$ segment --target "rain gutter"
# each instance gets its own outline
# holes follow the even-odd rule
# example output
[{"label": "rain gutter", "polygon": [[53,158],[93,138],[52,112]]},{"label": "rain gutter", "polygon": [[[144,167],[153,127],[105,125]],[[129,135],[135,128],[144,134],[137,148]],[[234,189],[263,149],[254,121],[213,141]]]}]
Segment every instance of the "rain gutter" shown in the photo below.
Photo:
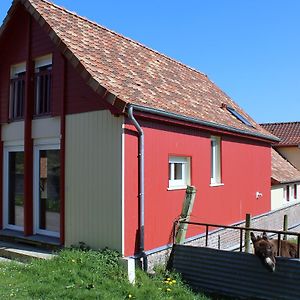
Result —
[{"label": "rain gutter", "polygon": [[138,172],[139,190],[139,255],[140,257],[144,257],[144,202],[145,204],[144,197],[144,134],[143,130],[135,118],[133,114],[133,110],[134,108],[131,104],[128,108],[128,116],[130,120],[131,120],[135,127],[138,132],[139,141],[138,152],[139,168]]},{"label": "rain gutter", "polygon": [[186,122],[193,123],[199,125],[208,127],[212,127],[216,129],[223,130],[235,133],[254,137],[267,140],[274,142],[279,142],[280,140],[279,138],[267,135],[260,133],[250,131],[241,129],[238,129],[230,126],[219,124],[213,122],[200,120],[192,117],[187,117],[182,115],[153,108],[136,105],[131,105],[129,106],[133,108],[137,111],[148,113],[156,115]]}]

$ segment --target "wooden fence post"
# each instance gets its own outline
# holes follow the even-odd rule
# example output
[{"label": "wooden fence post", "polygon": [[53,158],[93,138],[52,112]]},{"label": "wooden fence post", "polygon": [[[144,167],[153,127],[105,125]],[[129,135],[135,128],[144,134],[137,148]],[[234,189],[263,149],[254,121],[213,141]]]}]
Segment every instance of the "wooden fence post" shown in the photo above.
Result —
[{"label": "wooden fence post", "polygon": [[[185,197],[183,204],[181,215],[179,221],[189,221],[190,217],[193,207],[196,194],[196,188],[193,186],[187,186]],[[183,243],[185,239],[188,226],[188,224],[184,223],[179,223],[178,231],[177,232],[175,241],[178,245]]]},{"label": "wooden fence post", "polygon": [[[286,214],[284,215],[283,226],[283,231],[288,231],[288,215]],[[285,234],[284,233],[283,240],[287,240],[287,235]]]},{"label": "wooden fence post", "polygon": [[[251,231],[247,230],[245,232],[245,251],[246,253],[250,253],[250,232]],[[245,227],[248,228],[251,226],[251,216],[250,214],[246,214]]]}]

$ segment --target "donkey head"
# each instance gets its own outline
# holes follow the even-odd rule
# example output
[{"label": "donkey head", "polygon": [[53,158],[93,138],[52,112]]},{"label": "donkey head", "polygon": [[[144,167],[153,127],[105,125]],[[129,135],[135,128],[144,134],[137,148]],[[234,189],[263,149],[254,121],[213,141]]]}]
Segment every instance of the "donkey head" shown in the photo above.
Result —
[{"label": "donkey head", "polygon": [[275,271],[275,267],[276,259],[275,261],[276,250],[274,244],[268,239],[267,235],[264,231],[262,235],[263,236],[257,236],[256,238],[252,231],[251,234],[251,239],[253,243],[254,249],[254,254],[258,256],[268,268],[269,269],[273,272]]}]

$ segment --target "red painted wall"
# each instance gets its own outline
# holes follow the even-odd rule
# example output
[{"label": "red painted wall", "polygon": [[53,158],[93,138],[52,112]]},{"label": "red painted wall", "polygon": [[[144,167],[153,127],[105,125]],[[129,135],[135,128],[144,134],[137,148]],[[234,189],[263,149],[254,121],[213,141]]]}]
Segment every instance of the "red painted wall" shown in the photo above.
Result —
[{"label": "red painted wall", "polygon": [[[149,250],[171,243],[172,222],[180,215],[185,192],[185,190],[178,190],[168,191],[168,158],[170,154],[191,157],[191,184],[197,187],[197,193],[191,220],[197,222],[206,222],[224,224],[230,224],[244,219],[246,213],[250,213],[254,216],[270,210],[270,193],[271,157],[269,145],[254,142],[249,144],[246,139],[222,136],[222,178],[223,186],[210,187],[210,133],[197,130],[186,130],[178,127],[153,124],[140,120],[145,133],[145,250]],[[132,255],[137,251],[138,241],[137,237],[138,223],[138,185],[137,180],[138,172],[137,155],[138,139],[133,125],[127,125],[125,139],[125,255]],[[189,227],[189,237],[200,233],[198,229]],[[257,200],[255,196],[257,191],[263,193],[263,197]]]}]

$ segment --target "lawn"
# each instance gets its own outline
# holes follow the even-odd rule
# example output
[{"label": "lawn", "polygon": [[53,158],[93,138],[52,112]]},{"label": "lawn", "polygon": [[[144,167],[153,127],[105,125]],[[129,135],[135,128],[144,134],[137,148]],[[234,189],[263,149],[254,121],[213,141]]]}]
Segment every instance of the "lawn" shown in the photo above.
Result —
[{"label": "lawn", "polygon": [[136,284],[132,285],[128,282],[125,271],[119,263],[119,258],[117,253],[109,250],[99,251],[84,251],[77,249],[62,250],[57,257],[51,260],[35,260],[28,264],[8,263],[0,263],[0,299],[111,299],[151,299],[155,300],[164,299],[196,299],[209,300],[210,298],[198,294],[194,294],[188,287],[184,285],[177,274],[167,274],[163,271],[159,271],[154,275],[148,275],[140,270],[137,271],[137,277]]}]

